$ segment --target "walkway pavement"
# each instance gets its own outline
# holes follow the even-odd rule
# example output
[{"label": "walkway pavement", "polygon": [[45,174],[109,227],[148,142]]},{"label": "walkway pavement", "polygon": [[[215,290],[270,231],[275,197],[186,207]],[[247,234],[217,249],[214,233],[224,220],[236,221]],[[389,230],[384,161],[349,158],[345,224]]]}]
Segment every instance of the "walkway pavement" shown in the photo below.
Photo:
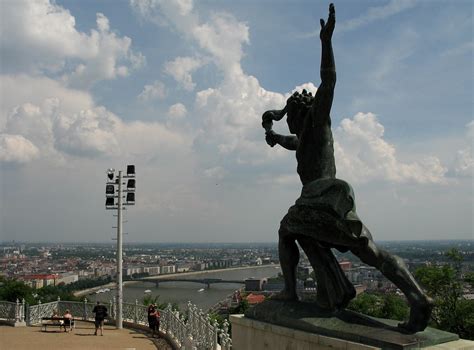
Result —
[{"label": "walkway pavement", "polygon": [[80,322],[76,322],[76,328],[71,332],[66,333],[56,328],[48,328],[47,332],[41,331],[41,326],[23,327],[13,327],[5,325],[0,325],[0,350],[30,350],[41,349],[54,350],[58,349],[77,350],[87,349],[94,350],[107,350],[111,349],[134,350],[172,350],[172,347],[163,339],[154,339],[150,337],[150,334],[140,330],[128,329],[117,330],[114,326],[105,325],[103,336],[94,336],[94,323]]}]

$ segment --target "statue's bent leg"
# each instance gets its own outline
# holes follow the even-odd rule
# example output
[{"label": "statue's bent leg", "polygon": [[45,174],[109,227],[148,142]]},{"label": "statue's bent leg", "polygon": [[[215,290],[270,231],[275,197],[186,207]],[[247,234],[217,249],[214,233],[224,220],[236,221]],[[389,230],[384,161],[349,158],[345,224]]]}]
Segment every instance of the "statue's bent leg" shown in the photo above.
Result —
[{"label": "statue's bent leg", "polygon": [[279,258],[285,285],[284,290],[279,294],[274,297],[274,299],[291,300],[296,300],[298,299],[296,291],[296,271],[299,260],[299,251],[295,241],[295,236],[290,233],[281,225],[279,232]]},{"label": "statue's bent leg", "polygon": [[375,267],[381,271],[383,275],[396,285],[405,295],[410,305],[410,314],[409,321],[398,325],[402,328],[412,333],[424,330],[427,325],[431,315],[431,311],[433,307],[433,301],[423,291],[414,278],[401,258],[391,254],[384,250],[378,248],[372,240],[369,240],[368,245],[364,247],[358,247],[350,250],[365,263]]},{"label": "statue's bent leg", "polygon": [[325,247],[319,244],[313,237],[303,236],[298,236],[298,241],[306,254],[315,272],[317,284],[317,303],[319,307],[329,310],[343,309],[348,305],[349,301],[355,297],[356,293],[352,284],[347,278],[334,255],[329,247]]}]

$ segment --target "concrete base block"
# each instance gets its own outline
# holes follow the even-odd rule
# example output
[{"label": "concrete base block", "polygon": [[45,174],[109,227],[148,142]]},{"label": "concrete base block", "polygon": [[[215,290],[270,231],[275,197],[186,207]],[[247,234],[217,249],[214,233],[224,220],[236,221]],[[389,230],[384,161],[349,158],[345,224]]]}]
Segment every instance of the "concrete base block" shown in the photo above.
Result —
[{"label": "concrete base block", "polygon": [[[272,324],[248,318],[243,315],[230,315],[230,321],[232,325],[232,350],[311,350],[322,349],[327,350],[331,349],[352,350],[369,350],[382,349],[382,347],[377,347],[321,335]],[[432,346],[423,347],[423,349],[436,350],[442,350],[446,349],[457,350],[474,350],[474,342],[460,339]],[[415,345],[407,348],[420,349]]]},{"label": "concrete base block", "polygon": [[356,350],[374,350],[379,348],[371,346],[338,339],[316,334],[288,328],[247,318],[243,315],[231,315],[230,320],[232,327],[232,350],[294,350],[333,349]]}]

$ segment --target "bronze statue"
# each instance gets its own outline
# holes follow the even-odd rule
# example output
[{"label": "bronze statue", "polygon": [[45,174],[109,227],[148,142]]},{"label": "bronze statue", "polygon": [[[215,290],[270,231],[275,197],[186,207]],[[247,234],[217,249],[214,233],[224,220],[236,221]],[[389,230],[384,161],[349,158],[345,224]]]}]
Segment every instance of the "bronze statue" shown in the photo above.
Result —
[{"label": "bronze statue", "polygon": [[[433,304],[432,300],[425,294],[408,270],[402,259],[376,246],[369,231],[356,214],[354,194],[350,185],[346,182],[336,178],[336,171],[330,114],[336,81],[336,73],[331,39],[335,26],[335,8],[331,3],[327,22],[320,20],[321,28],[320,35],[322,50],[320,73],[321,83],[314,97],[304,89],[301,94],[296,91],[288,100],[283,110],[269,110],[262,115],[262,124],[266,131],[266,141],[272,148],[276,143],[289,150],[296,151],[297,168],[303,187],[301,195],[282,220],[279,232],[279,256],[286,288],[274,298],[286,300],[297,300],[296,287],[296,269],[299,259],[298,242],[314,268],[317,280],[317,303],[319,307],[330,310],[344,309],[355,296],[355,289],[344,274],[330,248],[344,252],[349,250],[367,264],[377,268],[404,293],[411,307],[409,320],[398,325],[402,331],[414,333],[425,329],[429,320]],[[272,123],[282,119],[286,113],[290,136],[279,135],[272,130]]]}]

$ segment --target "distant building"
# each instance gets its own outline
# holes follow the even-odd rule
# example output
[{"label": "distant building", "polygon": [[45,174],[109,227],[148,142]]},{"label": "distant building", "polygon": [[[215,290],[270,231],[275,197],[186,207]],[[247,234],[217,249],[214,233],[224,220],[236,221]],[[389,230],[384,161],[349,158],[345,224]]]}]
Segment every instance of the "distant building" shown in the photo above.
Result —
[{"label": "distant building", "polygon": [[345,272],[349,271],[352,267],[352,263],[349,261],[342,261],[340,262],[339,263],[339,264],[343,271]]},{"label": "distant building", "polygon": [[266,296],[257,294],[250,293],[247,297],[246,299],[249,304],[252,305],[258,304],[264,301]]},{"label": "distant building", "polygon": [[142,268],[143,272],[144,273],[148,273],[150,276],[155,275],[159,275],[161,272],[161,267],[159,266],[146,266]]},{"label": "distant building", "polygon": [[35,274],[33,275],[27,275],[19,278],[19,279],[24,281],[25,283],[26,284],[36,289],[51,285],[56,285],[56,281],[59,275],[55,274]]},{"label": "distant building", "polygon": [[187,264],[180,264],[176,266],[176,271],[179,272],[187,272],[191,270],[193,266],[193,264],[189,264],[185,263]]},{"label": "distant building", "polygon": [[208,265],[206,264],[208,263],[197,263],[195,264],[194,264],[192,269],[195,271],[201,271],[206,269]]},{"label": "distant building", "polygon": [[65,284],[65,285],[73,283],[78,281],[79,277],[79,276],[77,273],[69,272],[67,273],[60,274],[56,281],[57,286],[58,285],[61,284]]},{"label": "distant building", "polygon": [[131,276],[135,274],[138,274],[143,273],[143,268],[138,266],[130,266],[123,268],[122,271],[123,276]]},{"label": "distant building", "polygon": [[175,273],[176,271],[176,266],[174,265],[168,265],[164,266],[161,266],[161,274],[168,274]]},{"label": "distant building", "polygon": [[266,283],[267,283],[267,279],[265,278],[258,279],[252,278],[245,280],[245,290],[248,291],[259,291],[263,290]]}]

